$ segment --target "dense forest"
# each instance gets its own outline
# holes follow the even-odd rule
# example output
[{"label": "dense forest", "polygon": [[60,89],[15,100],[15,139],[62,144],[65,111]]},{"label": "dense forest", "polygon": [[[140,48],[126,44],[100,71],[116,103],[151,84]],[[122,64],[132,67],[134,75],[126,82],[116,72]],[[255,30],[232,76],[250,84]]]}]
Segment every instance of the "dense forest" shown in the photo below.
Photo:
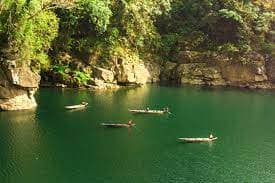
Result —
[{"label": "dense forest", "polygon": [[247,55],[256,52],[270,57],[275,55],[274,36],[275,4],[274,0],[66,0],[0,0],[0,42],[1,60],[14,59],[20,64],[30,65],[33,70],[41,73],[42,78],[54,74],[58,74],[61,80],[65,80],[77,85],[81,85],[90,79],[90,70],[84,67],[91,65],[97,65],[104,66],[113,64],[116,59],[120,58],[145,60],[161,64],[168,61],[177,62],[180,53],[184,52],[184,57],[191,60],[199,55],[223,56],[238,62],[249,62]]}]

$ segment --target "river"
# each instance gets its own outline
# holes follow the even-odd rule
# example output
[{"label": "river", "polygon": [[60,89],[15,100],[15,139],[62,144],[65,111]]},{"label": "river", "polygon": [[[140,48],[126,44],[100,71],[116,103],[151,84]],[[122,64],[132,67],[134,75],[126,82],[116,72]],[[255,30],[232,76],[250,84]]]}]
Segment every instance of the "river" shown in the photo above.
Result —
[{"label": "river", "polygon": [[[216,89],[193,87],[183,87],[151,85],[134,89],[121,89],[117,91],[99,91],[95,92],[82,90],[40,89],[36,96],[39,106],[36,110],[0,113],[0,183],[94,183],[149,183],[222,182],[234,183],[239,182],[275,182],[275,92],[228,89]],[[128,112],[128,108],[162,108],[168,106],[173,114],[167,115],[134,115]],[[218,136],[218,140],[211,143],[187,144],[179,142],[176,138],[183,137],[207,137],[210,132]],[[101,122],[127,122],[131,118],[136,124],[136,128],[107,129],[101,126]],[[82,101],[90,102],[87,109],[76,111],[66,111],[63,106],[80,103]]]}]

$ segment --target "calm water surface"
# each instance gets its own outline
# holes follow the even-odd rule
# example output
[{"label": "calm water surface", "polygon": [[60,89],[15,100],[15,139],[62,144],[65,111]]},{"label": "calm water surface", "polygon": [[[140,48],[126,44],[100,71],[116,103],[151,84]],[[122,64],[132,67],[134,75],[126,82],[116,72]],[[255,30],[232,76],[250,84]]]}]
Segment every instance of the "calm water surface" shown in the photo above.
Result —
[{"label": "calm water surface", "polygon": [[[225,89],[178,88],[153,85],[135,89],[124,89],[114,92],[100,92],[48,89],[41,89],[36,96],[40,107],[33,111],[13,112],[0,112],[0,183],[7,183],[98,183],[177,183],[190,182],[250,182],[275,182],[275,92]],[[148,106],[154,108],[170,107],[172,115],[134,115],[127,112],[127,108],[143,108]],[[190,144],[184,144],[177,141],[177,137],[206,137],[210,131],[220,138],[214,143]],[[99,125],[103,122],[124,122],[131,119],[137,124],[137,128],[129,129],[106,129]],[[62,108],[66,105],[78,103],[85,100],[90,104],[87,109],[80,111],[67,111]]]}]

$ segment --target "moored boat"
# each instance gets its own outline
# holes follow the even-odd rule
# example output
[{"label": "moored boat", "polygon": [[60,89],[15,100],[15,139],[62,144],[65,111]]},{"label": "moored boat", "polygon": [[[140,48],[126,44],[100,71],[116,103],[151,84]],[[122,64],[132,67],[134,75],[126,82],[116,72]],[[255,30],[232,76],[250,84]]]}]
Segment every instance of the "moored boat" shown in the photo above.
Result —
[{"label": "moored boat", "polygon": [[127,127],[127,128],[135,126],[134,122],[133,124],[127,124],[113,123],[101,123],[102,126],[114,128]]},{"label": "moored boat", "polygon": [[144,110],[136,109],[129,109],[129,112],[135,113],[146,114],[165,114],[165,113],[169,114],[170,113],[169,110],[165,109],[166,110],[150,110],[146,109]]},{"label": "moored boat", "polygon": [[217,139],[217,137],[212,137],[214,138],[178,138],[180,141],[193,143],[196,142],[209,142],[213,141]]},{"label": "moored boat", "polygon": [[86,102],[82,102],[81,104],[75,105],[65,106],[65,109],[71,110],[74,109],[80,109],[84,108],[88,106],[88,103]]}]

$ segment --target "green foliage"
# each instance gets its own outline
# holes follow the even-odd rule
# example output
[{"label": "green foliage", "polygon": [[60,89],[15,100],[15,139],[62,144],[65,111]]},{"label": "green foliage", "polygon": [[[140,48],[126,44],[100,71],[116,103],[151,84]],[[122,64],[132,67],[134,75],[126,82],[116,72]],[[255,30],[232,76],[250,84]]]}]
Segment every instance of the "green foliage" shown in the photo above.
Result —
[{"label": "green foliage", "polygon": [[76,82],[76,83],[78,86],[81,85],[85,85],[87,84],[87,80],[88,81],[91,79],[90,74],[80,71],[74,71],[73,73],[73,77]]},{"label": "green foliage", "polygon": [[260,32],[265,32],[265,33],[269,31],[270,29],[270,25],[272,21],[275,21],[275,13],[273,12],[266,12],[260,15],[257,18],[256,17],[254,21],[255,23],[254,27],[255,31]]},{"label": "green foliage", "polygon": [[[257,0],[253,1],[245,0],[137,0],[85,0],[61,1],[70,4],[70,8],[56,5],[60,1],[43,0],[1,0],[0,5],[0,51],[4,53],[1,57],[11,58],[26,64],[30,64],[38,70],[43,68],[43,73],[52,72],[60,76],[62,81],[84,86],[90,78],[90,74],[85,72],[76,65],[83,67],[99,64],[107,64],[120,58],[137,60],[141,59],[156,60],[161,56],[164,60],[176,60],[181,51],[189,51],[193,53],[210,52],[231,56],[241,55],[252,51],[269,54],[273,54],[274,45],[270,39],[275,17],[274,13],[271,9],[272,5],[265,0]],[[62,52],[70,58],[63,60],[58,57]]]},{"label": "green foliage", "polygon": [[274,12],[269,9],[266,9],[263,5],[255,4],[254,1],[244,0],[240,1],[234,0],[221,0],[217,1],[213,0],[187,0],[183,1],[179,0],[174,0],[171,9],[169,16],[162,16],[157,23],[158,30],[161,34],[162,38],[163,52],[165,57],[173,60],[177,54],[181,51],[191,50],[196,51],[203,51],[210,50],[215,52],[217,51],[221,54],[232,55],[240,55],[246,52],[256,51],[260,51],[264,47],[259,46],[259,42],[266,42],[267,34],[271,32],[271,25],[274,21]]},{"label": "green foliage", "polygon": [[240,14],[239,14],[235,11],[226,9],[222,9],[218,11],[220,16],[227,19],[230,19],[242,24],[243,22],[243,20]]},{"label": "green foliage", "polygon": [[67,74],[69,72],[69,68],[66,64],[65,66],[60,64],[55,65],[53,67],[53,71],[54,71],[61,74]]},{"label": "green foliage", "polygon": [[274,42],[270,42],[266,43],[268,42],[263,42],[262,44],[261,42],[261,47],[263,51],[265,54],[269,54],[275,56],[275,43]]},{"label": "green foliage", "polygon": [[161,39],[154,24],[158,16],[165,14],[170,10],[170,0],[145,0],[129,1],[121,0],[117,1],[95,0],[91,1],[85,0],[78,0],[76,4],[75,8],[69,10],[59,9],[56,12],[60,20],[60,30],[59,35],[54,44],[53,57],[60,52],[64,51],[82,60],[86,63],[91,62],[106,62],[113,59],[116,48],[123,47],[132,50],[134,52],[138,51],[140,55],[148,54],[148,55],[152,53],[157,54],[161,46]]},{"label": "green foliage", "polygon": [[5,7],[0,17],[1,24],[0,22],[1,27],[0,36],[4,36],[0,41],[0,46],[7,47],[11,50],[13,56],[23,64],[32,62],[40,62],[44,64],[47,60],[45,55],[51,46],[51,42],[57,35],[58,21],[54,13],[50,11],[43,11],[41,1],[39,0],[34,0],[30,1],[24,0],[19,1],[11,0],[8,2],[6,2]]},{"label": "green foliage", "polygon": [[78,0],[77,3],[77,10],[80,16],[84,16],[80,18],[88,18],[88,22],[93,24],[95,25],[97,30],[101,33],[106,31],[107,29],[107,27],[110,23],[110,17],[112,16],[112,12],[109,7],[110,5],[110,0]]},{"label": "green foliage", "polygon": [[167,34],[163,36],[162,39],[163,44],[162,47],[163,53],[163,57],[164,55],[166,59],[169,59],[170,55],[174,55],[171,53],[174,52],[177,47],[175,46],[177,41],[179,37],[177,34]]},{"label": "green foliage", "polygon": [[224,53],[233,55],[234,54],[240,51],[238,47],[230,43],[229,43],[222,45],[218,47],[218,50]]}]

